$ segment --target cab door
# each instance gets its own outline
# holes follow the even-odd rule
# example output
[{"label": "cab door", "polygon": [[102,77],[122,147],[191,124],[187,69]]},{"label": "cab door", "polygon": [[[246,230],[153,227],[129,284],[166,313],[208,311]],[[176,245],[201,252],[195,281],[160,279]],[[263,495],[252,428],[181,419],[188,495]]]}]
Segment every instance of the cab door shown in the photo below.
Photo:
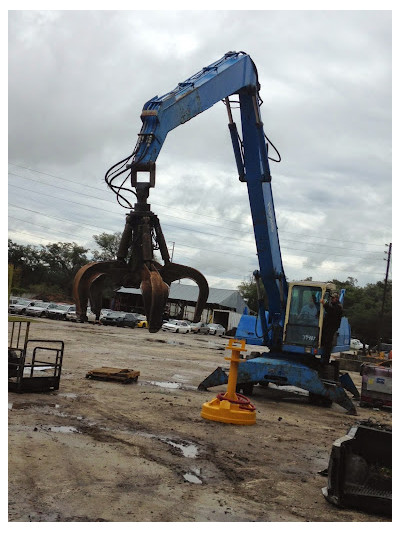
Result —
[{"label": "cab door", "polygon": [[320,334],[322,323],[322,306],[320,303],[322,292],[322,288],[317,286],[301,285],[293,284],[289,289],[288,309],[286,314],[284,336],[284,344],[316,350],[320,347]]}]

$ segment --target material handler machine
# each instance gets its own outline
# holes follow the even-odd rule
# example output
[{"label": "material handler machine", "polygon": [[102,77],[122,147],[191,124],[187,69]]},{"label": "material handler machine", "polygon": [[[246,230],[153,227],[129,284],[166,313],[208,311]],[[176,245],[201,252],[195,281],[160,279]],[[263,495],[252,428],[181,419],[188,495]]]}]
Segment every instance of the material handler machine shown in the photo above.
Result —
[{"label": "material handler machine", "polygon": [[[259,298],[260,307],[258,317],[243,316],[236,338],[245,339],[248,343],[265,347],[265,352],[255,352],[239,365],[238,386],[248,393],[254,384],[290,385],[309,391],[310,398],[338,403],[350,413],[355,414],[354,404],[346,394],[344,387],[357,396],[358,392],[348,375],[340,375],[338,366],[333,362],[328,365],[321,365],[321,337],[324,315],[321,298],[329,299],[330,294],[335,288],[332,283],[314,282],[287,282],[283,267],[272,193],[268,150],[270,143],[264,132],[260,108],[262,103],[257,70],[252,58],[244,52],[228,52],[222,58],[201,70],[163,96],[157,96],[145,103],[141,116],[142,125],[134,151],[107,171],[105,178],[107,184],[116,193],[119,204],[129,209],[116,260],[90,263],[79,270],[74,281],[74,295],[77,315],[85,321],[88,300],[98,317],[100,312],[102,285],[107,276],[117,284],[141,289],[150,333],[160,329],[171,282],[183,278],[191,278],[200,287],[194,320],[199,321],[208,297],[208,285],[204,276],[192,267],[172,263],[158,217],[151,210],[148,201],[149,194],[156,181],[156,161],[168,132],[203,112],[219,101],[223,101],[227,110],[231,138],[239,179],[247,188],[260,270],[254,273],[258,284],[262,281],[268,300],[268,310],[265,311],[263,298]],[[350,326],[343,317],[334,351],[346,350],[350,343]],[[199,385],[200,389],[227,383],[227,373],[220,367]],[[312,300],[316,303],[314,315],[301,315],[301,309]],[[241,136],[233,117],[234,107],[240,109]],[[154,250],[159,250],[163,263],[155,259]],[[137,198],[133,206],[130,201],[132,194]],[[125,185],[129,178],[131,187]]]}]

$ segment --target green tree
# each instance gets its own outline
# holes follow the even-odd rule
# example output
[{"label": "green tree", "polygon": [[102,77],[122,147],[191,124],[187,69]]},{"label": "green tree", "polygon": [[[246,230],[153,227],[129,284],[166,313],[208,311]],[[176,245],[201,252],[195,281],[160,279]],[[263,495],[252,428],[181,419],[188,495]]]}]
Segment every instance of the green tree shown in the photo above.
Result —
[{"label": "green tree", "polygon": [[[333,279],[329,281],[335,284],[338,290],[345,289],[344,306],[344,315],[348,318],[351,328],[353,337],[358,338],[363,342],[372,346],[377,344],[378,340],[382,308],[383,295],[384,291],[384,283],[380,281],[374,284],[368,284],[364,287],[360,287],[356,278],[349,277],[344,281]],[[384,342],[391,342],[392,336],[392,283],[389,281],[388,283],[382,320],[382,325],[381,336]],[[251,275],[249,279],[242,282],[238,287],[239,292],[248,303],[249,308],[257,313],[258,307],[256,285]],[[313,281],[310,277],[307,281]]]},{"label": "green tree", "polygon": [[[358,338],[363,342],[370,345],[376,345],[378,340],[383,298],[384,287],[384,283],[380,281],[374,284],[368,284],[364,287],[357,286],[357,279],[350,277],[345,282],[334,279],[331,281],[335,283],[338,289],[346,289],[344,300],[344,314],[348,318],[352,332],[352,337]],[[384,310],[382,318],[382,337],[386,342],[390,342],[392,338],[392,284],[389,280],[386,294]]]},{"label": "green tree", "polygon": [[57,286],[66,288],[69,295],[72,291],[72,285],[73,279],[77,271],[88,262],[87,254],[88,249],[78,245],[74,242],[68,243],[59,242],[46,245],[46,246],[41,245],[41,259],[43,263],[47,268],[47,281]]},{"label": "green tree", "polygon": [[[252,275],[250,275],[247,280],[245,280],[238,286],[238,290],[242,297],[247,303],[250,310],[256,313],[258,312],[258,302],[257,289],[256,284]],[[261,285],[261,289],[265,302],[266,300],[266,296],[264,288],[261,280],[260,279]]]},{"label": "green tree", "polygon": [[392,285],[389,281],[386,295],[384,308],[382,316],[382,308],[384,285],[382,281],[375,284],[368,284],[364,287],[357,290],[352,293],[346,291],[345,304],[345,313],[349,320],[352,330],[352,335],[358,338],[368,344],[373,345],[377,344],[378,340],[381,318],[382,320],[382,329],[381,333],[383,340],[387,342],[391,341],[392,335]]},{"label": "green tree", "polygon": [[118,232],[111,234],[104,232],[98,235],[93,235],[93,238],[100,249],[100,251],[96,250],[93,251],[93,259],[96,261],[107,261],[116,259],[119,246],[122,234],[121,232]]},{"label": "green tree", "polygon": [[78,269],[89,261],[86,254],[88,250],[74,243],[67,243],[59,242],[44,246],[22,245],[15,243],[10,239],[8,243],[8,258],[9,264],[13,265],[16,275],[13,282],[13,288],[16,294],[26,292],[33,292],[37,289],[42,295],[50,292],[58,295],[70,296],[72,291],[72,284],[74,276]]},{"label": "green tree", "polygon": [[46,269],[41,260],[41,254],[37,247],[30,245],[21,245],[16,243],[9,239],[8,242],[8,263],[14,267],[14,273],[13,287],[17,287],[23,292],[25,288],[34,283],[40,283],[46,276]]}]

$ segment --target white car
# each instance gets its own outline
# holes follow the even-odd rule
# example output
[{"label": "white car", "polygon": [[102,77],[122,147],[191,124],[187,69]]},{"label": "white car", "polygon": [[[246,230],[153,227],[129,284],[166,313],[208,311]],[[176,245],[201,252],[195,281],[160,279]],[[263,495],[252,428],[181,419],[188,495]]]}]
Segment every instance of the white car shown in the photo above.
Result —
[{"label": "white car", "polygon": [[212,335],[216,335],[221,336],[225,334],[225,329],[222,325],[218,324],[208,324],[209,334]]},{"label": "white car", "polygon": [[8,307],[8,312],[14,314],[12,313],[19,314],[24,314],[26,313],[26,309],[28,306],[32,306],[35,302],[32,300],[21,298],[14,298],[10,303]]},{"label": "white car", "polygon": [[161,329],[164,331],[170,331],[180,333],[189,333],[191,328],[188,322],[179,320],[170,320],[170,321],[163,324]]},{"label": "white car", "polygon": [[350,344],[350,349],[357,350],[361,350],[363,347],[363,345],[359,339],[351,339]]},{"label": "white car", "polygon": [[205,322],[200,322],[196,323],[192,323],[190,326],[192,334],[193,333],[199,333],[201,328],[205,329],[203,328],[207,327],[207,324]]},{"label": "white car", "polygon": [[46,311],[51,308],[56,308],[57,304],[49,302],[34,302],[33,305],[28,306],[26,309],[26,315],[29,316],[37,316],[42,317],[42,318],[46,316]]},{"label": "white car", "polygon": [[55,307],[50,306],[46,311],[46,317],[49,318],[53,319],[66,320],[66,316],[68,312],[74,312],[75,310],[75,305],[63,304],[56,304]]},{"label": "white car", "polygon": [[[66,320],[70,321],[75,322],[77,321],[77,317],[75,309],[72,311],[67,312],[66,316]],[[92,312],[90,308],[88,308],[86,313],[87,319],[88,317],[88,322],[93,322],[93,324],[96,320],[96,316],[94,312]]]}]

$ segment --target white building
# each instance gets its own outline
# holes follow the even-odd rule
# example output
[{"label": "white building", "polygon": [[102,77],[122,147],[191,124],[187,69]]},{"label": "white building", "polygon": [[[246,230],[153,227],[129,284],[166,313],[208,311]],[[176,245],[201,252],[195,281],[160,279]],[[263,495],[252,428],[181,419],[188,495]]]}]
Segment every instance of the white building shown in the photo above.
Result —
[{"label": "white building", "polygon": [[[201,321],[209,323],[211,322],[223,325],[227,331],[237,326],[246,304],[238,290],[210,288],[206,305],[201,317]],[[196,302],[199,294],[199,289],[197,285],[187,285],[175,282],[171,284],[167,306],[167,313],[169,317],[193,320]],[[143,302],[140,289],[122,287],[116,291],[115,305],[115,309],[143,311]]]}]

